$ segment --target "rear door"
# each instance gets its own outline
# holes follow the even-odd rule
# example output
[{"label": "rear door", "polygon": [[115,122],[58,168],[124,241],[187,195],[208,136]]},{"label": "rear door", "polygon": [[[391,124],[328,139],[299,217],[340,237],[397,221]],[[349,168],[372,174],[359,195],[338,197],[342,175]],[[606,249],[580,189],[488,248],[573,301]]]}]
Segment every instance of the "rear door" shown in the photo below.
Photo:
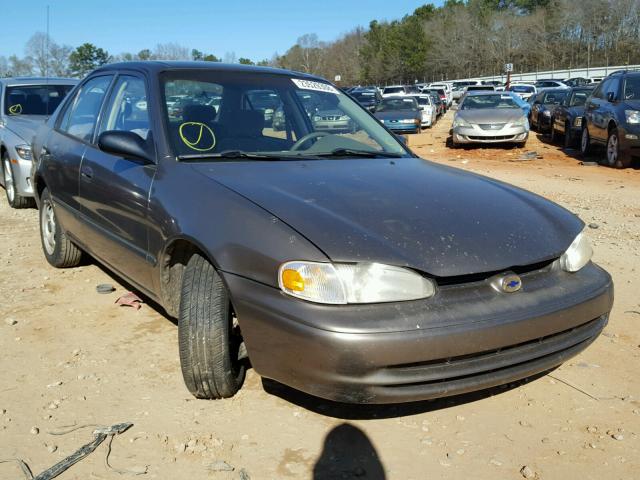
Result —
[{"label": "rear door", "polygon": [[135,133],[148,142],[153,143],[150,127],[150,103],[144,78],[133,74],[117,76],[101,118],[93,143],[86,148],[80,174],[80,198],[83,214],[89,226],[90,245],[95,255],[139,286],[151,291],[151,262],[148,252],[148,206],[149,196],[157,165],[146,161],[129,159],[101,151],[97,146],[97,139],[100,133],[110,130],[127,131]]},{"label": "rear door", "polygon": [[47,167],[44,176],[56,207],[56,214],[60,222],[69,233],[77,238],[82,236],[82,225],[79,220],[80,209],[79,196],[79,176],[81,162],[87,145],[89,145],[95,129],[98,116],[104,100],[113,79],[113,75],[100,75],[87,80],[67,103],[44,147],[43,153],[48,156]]}]

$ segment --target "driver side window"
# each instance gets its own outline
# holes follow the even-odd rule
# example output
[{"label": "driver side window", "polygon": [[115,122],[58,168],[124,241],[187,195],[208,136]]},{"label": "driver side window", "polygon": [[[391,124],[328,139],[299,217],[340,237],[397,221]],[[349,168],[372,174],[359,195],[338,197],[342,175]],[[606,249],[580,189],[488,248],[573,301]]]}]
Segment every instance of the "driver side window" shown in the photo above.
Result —
[{"label": "driver side window", "polygon": [[98,115],[108,88],[111,83],[113,75],[96,77],[89,80],[82,86],[79,92],[73,101],[68,107],[58,127],[62,131],[79,139],[86,142],[90,142],[94,132]]},{"label": "driver side window", "polygon": [[149,134],[150,128],[148,110],[148,104],[144,81],[138,77],[122,75],[118,77],[110,99],[102,119],[98,133],[114,130],[119,131],[129,131],[137,134],[142,138],[146,140]]}]

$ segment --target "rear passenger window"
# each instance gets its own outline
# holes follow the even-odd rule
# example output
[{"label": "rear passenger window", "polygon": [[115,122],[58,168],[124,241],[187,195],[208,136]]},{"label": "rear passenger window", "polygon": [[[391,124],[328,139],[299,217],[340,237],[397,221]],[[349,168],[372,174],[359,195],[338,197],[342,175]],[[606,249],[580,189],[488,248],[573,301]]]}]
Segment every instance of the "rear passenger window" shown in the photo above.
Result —
[{"label": "rear passenger window", "polygon": [[114,130],[119,131],[128,131],[138,134],[142,139],[147,139],[149,132],[149,123],[148,104],[144,81],[140,78],[132,76],[119,76],[114,87],[99,129],[98,133]]},{"label": "rear passenger window", "polygon": [[59,126],[59,129],[83,141],[90,142],[96,126],[97,119],[100,109],[108,88],[113,77],[111,76],[102,76],[91,79],[82,86],[79,92],[65,113]]}]

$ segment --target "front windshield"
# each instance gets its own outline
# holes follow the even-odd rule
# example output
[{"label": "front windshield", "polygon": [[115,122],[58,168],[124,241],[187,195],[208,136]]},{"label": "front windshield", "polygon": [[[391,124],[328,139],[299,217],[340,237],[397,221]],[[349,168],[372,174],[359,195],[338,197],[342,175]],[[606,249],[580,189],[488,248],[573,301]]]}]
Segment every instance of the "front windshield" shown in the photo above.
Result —
[{"label": "front windshield", "polygon": [[383,91],[384,94],[391,94],[404,93],[405,91],[404,87],[385,87]]},{"label": "front windshield", "polygon": [[480,109],[492,109],[515,108],[520,108],[511,96],[512,95],[497,94],[495,95],[472,95],[465,98],[460,108],[463,110]]},{"label": "front windshield", "polygon": [[535,88],[531,86],[514,85],[509,87],[509,91],[512,91],[518,93],[533,93],[535,92]]},{"label": "front windshield", "polygon": [[54,112],[66,95],[73,87],[73,85],[59,85],[49,84],[47,85],[28,85],[10,86],[6,88],[5,105],[5,115],[49,115]]},{"label": "front windshield", "polygon": [[591,92],[589,91],[575,91],[572,95],[570,102],[570,106],[572,107],[577,106],[582,106],[586,104],[586,101]]},{"label": "front windshield", "polygon": [[[381,155],[408,156],[406,151],[393,135],[389,134],[363,107],[328,83],[259,72],[232,72],[204,70],[166,72],[162,77],[162,87],[166,104],[165,116],[170,142],[176,156],[198,156],[253,154],[276,157],[281,156],[327,155],[341,151],[358,151]],[[170,97],[180,96],[180,101],[172,105]]]},{"label": "front windshield", "polygon": [[624,100],[640,100],[640,76],[630,76],[625,80],[624,93]]},{"label": "front windshield", "polygon": [[566,96],[566,92],[561,92],[556,91],[556,92],[546,92],[542,101],[543,104],[559,104],[563,101]]},{"label": "front windshield", "polygon": [[401,97],[397,98],[388,98],[384,99],[379,105],[376,110],[377,112],[388,111],[414,111],[418,109],[417,103],[415,99],[411,97]]}]

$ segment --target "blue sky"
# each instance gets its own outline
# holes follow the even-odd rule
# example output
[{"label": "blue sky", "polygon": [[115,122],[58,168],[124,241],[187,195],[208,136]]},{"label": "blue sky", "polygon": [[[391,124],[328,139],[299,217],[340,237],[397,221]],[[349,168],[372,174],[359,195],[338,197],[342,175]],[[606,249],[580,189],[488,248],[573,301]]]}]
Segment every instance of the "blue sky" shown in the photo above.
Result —
[{"label": "blue sky", "polygon": [[227,52],[257,60],[271,57],[274,52],[283,53],[304,33],[316,33],[321,40],[332,40],[357,26],[366,27],[372,19],[398,19],[426,2],[422,0],[322,0],[318,1],[292,0],[172,0],[156,0],[145,2],[130,0],[57,0],[4,0],[11,3],[11,22],[3,22],[0,45],[0,55],[23,55],[25,43],[34,32],[46,30],[46,5],[50,5],[50,34],[54,41],[74,47],[89,41],[115,55],[126,51],[134,53],[144,48],[152,48],[159,43],[175,42],[222,57]]}]

